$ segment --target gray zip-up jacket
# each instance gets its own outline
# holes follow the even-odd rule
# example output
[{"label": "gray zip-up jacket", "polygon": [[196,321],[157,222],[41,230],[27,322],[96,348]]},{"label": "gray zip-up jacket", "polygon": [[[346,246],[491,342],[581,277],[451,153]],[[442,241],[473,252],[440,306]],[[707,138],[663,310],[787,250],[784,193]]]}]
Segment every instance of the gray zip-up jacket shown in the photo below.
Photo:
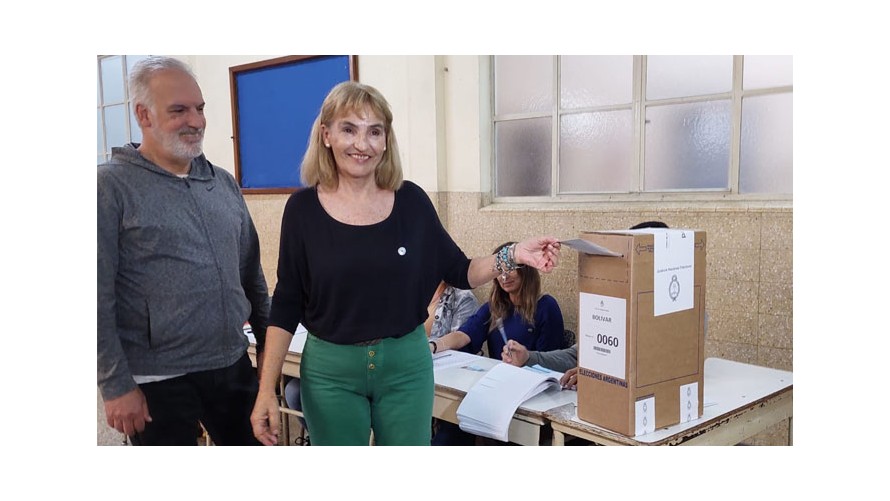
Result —
[{"label": "gray zip-up jacket", "polygon": [[259,239],[243,198],[234,178],[225,170],[213,167],[203,155],[193,160],[187,178],[179,178],[147,160],[131,145],[113,149],[111,161],[98,167],[98,303],[97,380],[103,399],[113,399],[136,388],[132,375],[171,375],[228,367],[246,353],[248,341],[243,332],[243,323],[249,320],[259,343],[264,340],[269,311],[269,295],[260,263]]}]

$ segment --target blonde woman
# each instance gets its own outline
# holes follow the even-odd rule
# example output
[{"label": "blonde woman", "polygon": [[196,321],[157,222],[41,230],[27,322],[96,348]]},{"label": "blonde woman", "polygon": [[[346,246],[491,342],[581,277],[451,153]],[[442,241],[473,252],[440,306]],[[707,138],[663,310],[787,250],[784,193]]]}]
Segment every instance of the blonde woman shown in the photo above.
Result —
[{"label": "blonde woman", "polygon": [[301,387],[303,410],[313,445],[368,445],[372,429],[376,445],[429,445],[434,387],[432,364],[424,324],[430,299],[441,280],[463,289],[476,287],[521,264],[548,272],[558,264],[559,242],[553,237],[532,238],[515,245],[507,255],[468,259],[444,229],[425,191],[403,178],[389,103],[374,87],[350,81],[336,85],[325,99],[312,130],[300,172],[305,189],[292,194],[286,205],[282,220],[277,283],[273,297],[259,392],[251,418],[255,436],[264,444],[276,445],[279,426],[278,403],[275,395],[285,354],[294,331],[301,321],[309,332],[302,356]]}]

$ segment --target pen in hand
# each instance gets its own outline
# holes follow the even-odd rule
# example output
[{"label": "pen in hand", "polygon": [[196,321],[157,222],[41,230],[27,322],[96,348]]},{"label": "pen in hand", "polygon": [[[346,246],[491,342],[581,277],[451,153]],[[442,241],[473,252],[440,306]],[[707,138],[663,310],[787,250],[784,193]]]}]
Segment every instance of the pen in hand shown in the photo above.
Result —
[{"label": "pen in hand", "polygon": [[501,357],[502,361],[518,367],[522,367],[528,363],[530,355],[525,346],[513,339],[509,339],[502,350]]},{"label": "pen in hand", "polygon": [[503,347],[507,348],[508,340],[505,330],[503,326],[503,322],[500,318],[498,321],[498,328],[505,346]]},{"label": "pen in hand", "polygon": [[513,350],[511,347],[511,343],[509,340],[504,346],[502,353],[502,361],[513,364]]}]

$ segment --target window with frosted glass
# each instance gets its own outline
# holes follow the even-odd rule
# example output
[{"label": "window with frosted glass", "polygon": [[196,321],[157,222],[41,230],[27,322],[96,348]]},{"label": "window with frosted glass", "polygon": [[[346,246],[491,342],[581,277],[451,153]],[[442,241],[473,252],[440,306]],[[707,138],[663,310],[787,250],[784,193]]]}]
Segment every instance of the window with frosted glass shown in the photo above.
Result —
[{"label": "window with frosted glass", "polygon": [[650,191],[727,188],[730,163],[731,117],[731,104],[729,100],[649,107],[646,112],[645,190]]},{"label": "window with frosted glass", "polygon": [[116,56],[100,60],[102,84],[102,103],[106,105],[122,103],[125,95],[124,84],[124,74],[122,66],[123,61],[121,56]]},{"label": "window with frosted glass", "polygon": [[548,112],[552,111],[553,95],[553,58],[549,56],[499,56],[495,61],[496,80],[495,99],[495,113],[499,115],[522,113],[543,112]]},{"label": "window with frosted glass", "polygon": [[743,88],[747,90],[774,87],[788,86],[792,85],[792,56],[758,56],[746,55],[744,58],[744,69]]},{"label": "window with frosted glass", "polygon": [[613,111],[565,115],[561,118],[560,131],[560,154],[559,193],[633,192],[632,182],[633,154],[633,116],[631,110]]},{"label": "window with frosted glass", "polygon": [[632,191],[633,131],[633,56],[561,56],[559,60],[559,79],[560,109],[564,111],[559,124],[559,193],[608,193]]},{"label": "window with frosted glass", "polygon": [[109,147],[116,147],[124,145],[127,141],[126,126],[126,111],[124,103],[111,106],[104,107],[104,121],[106,129],[106,139]]},{"label": "window with frosted glass", "polygon": [[793,150],[792,123],[792,95],[788,93],[745,97],[742,102],[742,116],[739,175],[739,193],[759,193],[792,194],[792,156]]},{"label": "window with frosted glass", "polygon": [[495,187],[497,196],[536,196],[549,195],[551,188],[551,121],[549,117],[502,122],[495,125],[496,152],[498,165]]},{"label": "window with frosted glass", "polygon": [[740,195],[774,195],[780,199],[791,196],[792,56],[595,56],[574,55],[570,56],[497,56],[493,58],[494,114],[494,196],[556,197],[560,195],[643,194],[717,193],[721,197]]},{"label": "window with frosted glass", "polygon": [[97,86],[97,162],[102,163],[110,158],[111,149],[125,144],[129,142],[141,142],[142,135],[135,118],[127,87],[128,76],[134,65],[140,60],[148,56],[113,55],[115,56],[99,56],[98,61]]},{"label": "window with frosted glass", "polygon": [[561,56],[560,61],[560,108],[568,110],[582,108],[625,104],[630,106],[632,100],[633,80],[633,56]]},{"label": "window with frosted glass", "polygon": [[647,76],[646,99],[662,99],[703,95],[722,93],[732,91],[733,56],[647,56]]}]

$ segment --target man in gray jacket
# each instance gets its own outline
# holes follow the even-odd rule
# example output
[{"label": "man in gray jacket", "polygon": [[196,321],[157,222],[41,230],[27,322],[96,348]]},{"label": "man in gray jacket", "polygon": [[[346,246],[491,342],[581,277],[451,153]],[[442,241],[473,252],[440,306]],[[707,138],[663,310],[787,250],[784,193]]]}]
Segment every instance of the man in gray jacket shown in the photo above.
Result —
[{"label": "man in gray jacket", "polygon": [[143,133],[143,142],[113,149],[111,161],[98,167],[98,298],[97,379],[109,426],[129,436],[134,445],[196,445],[200,421],[217,445],[256,444],[249,420],[259,384],[246,350],[249,343],[242,330],[248,320],[262,349],[269,310],[269,295],[261,267],[258,236],[237,183],[227,171],[214,167],[201,153],[205,124],[203,95],[191,71],[184,63],[172,58],[154,57],[138,62],[130,76],[130,90],[136,118]]}]

